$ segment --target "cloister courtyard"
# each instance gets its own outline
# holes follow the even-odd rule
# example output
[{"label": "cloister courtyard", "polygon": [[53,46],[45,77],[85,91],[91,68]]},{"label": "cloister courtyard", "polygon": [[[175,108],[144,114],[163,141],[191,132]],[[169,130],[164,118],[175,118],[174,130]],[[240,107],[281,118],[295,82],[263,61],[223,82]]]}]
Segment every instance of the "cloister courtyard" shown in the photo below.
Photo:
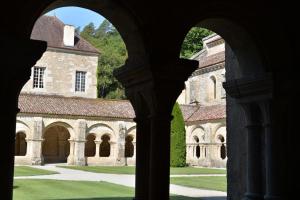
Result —
[{"label": "cloister courtyard", "polygon": [[[134,178],[135,168],[132,166],[122,166],[118,167],[108,166],[73,166],[57,165],[56,164],[43,166],[15,166],[14,187],[14,200],[45,199],[75,199],[98,200],[112,200],[116,199],[127,200],[131,199],[134,195]],[[209,200],[221,200],[226,199],[226,189],[227,185],[226,180],[226,169],[185,167],[183,168],[170,168],[170,192],[171,200],[190,200],[194,199]],[[40,191],[44,191],[42,194]]]}]

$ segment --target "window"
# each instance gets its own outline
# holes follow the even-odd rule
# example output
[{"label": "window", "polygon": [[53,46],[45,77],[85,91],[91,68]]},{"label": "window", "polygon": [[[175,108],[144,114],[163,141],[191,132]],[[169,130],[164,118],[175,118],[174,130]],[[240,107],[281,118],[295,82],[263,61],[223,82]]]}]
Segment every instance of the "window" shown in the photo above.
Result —
[{"label": "window", "polygon": [[44,88],[44,78],[45,68],[43,67],[34,67],[33,78],[33,88]]},{"label": "window", "polygon": [[76,92],[85,92],[85,82],[86,72],[80,71],[76,71],[75,89]]}]

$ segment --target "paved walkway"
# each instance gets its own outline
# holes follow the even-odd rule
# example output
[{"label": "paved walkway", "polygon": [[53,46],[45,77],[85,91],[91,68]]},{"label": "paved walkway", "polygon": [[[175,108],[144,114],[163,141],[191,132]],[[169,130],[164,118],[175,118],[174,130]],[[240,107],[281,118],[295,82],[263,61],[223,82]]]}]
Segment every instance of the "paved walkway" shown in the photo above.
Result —
[{"label": "paved walkway", "polygon": [[[31,167],[42,169],[54,171],[58,172],[60,174],[47,175],[33,176],[29,176],[15,177],[15,179],[47,179],[62,180],[85,181],[104,181],[121,185],[125,186],[134,187],[135,185],[135,175],[113,174],[97,173],[78,170],[69,169],[57,167],[54,165],[47,165],[45,166],[33,166]],[[199,189],[170,184],[170,193],[177,195],[192,197],[200,197],[204,200],[226,200],[226,193],[224,192],[209,190]]]}]

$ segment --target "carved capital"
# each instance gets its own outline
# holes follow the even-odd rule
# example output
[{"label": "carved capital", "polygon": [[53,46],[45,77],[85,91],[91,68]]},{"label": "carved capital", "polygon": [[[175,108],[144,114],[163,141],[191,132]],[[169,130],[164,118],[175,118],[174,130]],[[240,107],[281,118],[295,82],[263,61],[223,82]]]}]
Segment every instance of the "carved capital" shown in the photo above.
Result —
[{"label": "carved capital", "polygon": [[226,91],[227,94],[233,98],[237,99],[241,102],[250,102],[259,101],[263,99],[268,99],[272,97],[273,93],[273,83],[272,78],[270,74],[266,74],[266,75],[259,77],[251,78],[247,78],[231,80],[227,81],[223,83],[223,86]]}]

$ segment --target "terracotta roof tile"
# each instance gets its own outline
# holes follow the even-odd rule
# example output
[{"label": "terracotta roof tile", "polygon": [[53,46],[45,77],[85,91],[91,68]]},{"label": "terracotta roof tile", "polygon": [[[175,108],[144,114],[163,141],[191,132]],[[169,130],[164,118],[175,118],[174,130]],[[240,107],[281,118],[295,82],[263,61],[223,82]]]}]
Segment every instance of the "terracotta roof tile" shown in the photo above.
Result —
[{"label": "terracotta roof tile", "polygon": [[134,111],[129,101],[123,100],[114,100],[92,99],[73,97],[52,96],[48,95],[40,95],[24,94],[24,93],[19,96],[19,101],[18,105],[21,113],[42,114],[65,115],[81,116],[102,117],[114,118],[133,119],[135,116]]},{"label": "terracotta roof tile", "polygon": [[225,51],[223,51],[209,56],[206,56],[204,53],[201,57],[200,54],[197,60],[199,60],[199,68],[204,68],[209,66],[218,64],[224,62],[225,62]]},{"label": "terracotta roof tile", "polygon": [[[129,101],[125,100],[114,100],[92,99],[76,97],[68,97],[48,95],[37,95],[22,93],[19,97],[18,105],[20,109],[20,113],[38,114],[67,115],[74,116],[97,117],[117,118],[124,119],[133,119],[135,116],[134,110]],[[209,120],[225,118],[225,105],[206,106],[186,105],[180,105],[181,110],[183,114],[184,121],[188,122]]]},{"label": "terracotta roof tile", "polygon": [[75,34],[75,42],[73,47],[70,47],[64,46],[63,41],[64,23],[54,16],[46,16],[44,15],[39,18],[36,22],[32,31],[31,38],[37,40],[47,41],[48,47],[60,48],[87,52],[95,53],[99,53],[99,51],[88,42],[78,35]]},{"label": "terracotta roof tile", "polygon": [[190,122],[195,121],[204,121],[209,120],[222,119],[226,117],[226,106],[224,105],[213,105],[211,106],[198,106],[198,109],[186,120],[184,120]]}]

